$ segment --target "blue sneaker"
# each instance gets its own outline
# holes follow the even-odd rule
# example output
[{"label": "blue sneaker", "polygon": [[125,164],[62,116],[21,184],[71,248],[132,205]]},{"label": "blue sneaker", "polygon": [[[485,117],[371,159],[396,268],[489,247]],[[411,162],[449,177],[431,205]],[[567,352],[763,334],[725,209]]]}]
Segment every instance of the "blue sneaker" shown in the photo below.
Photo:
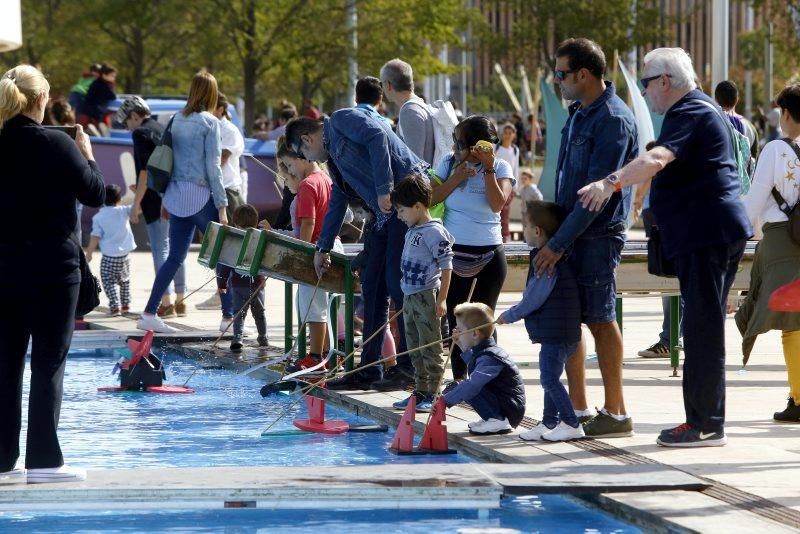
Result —
[{"label": "blue sneaker", "polygon": [[416,413],[430,413],[432,410],[432,400],[433,402],[432,396],[424,396],[421,401],[419,398],[416,405]]},{"label": "blue sneaker", "polygon": [[657,444],[666,447],[678,447],[682,448],[697,447],[701,447],[724,446],[727,442],[727,438],[723,431],[719,432],[711,432],[705,433],[692,428],[689,424],[685,423],[674,428],[663,430],[657,440]]},{"label": "blue sneaker", "polygon": [[[420,404],[425,401],[425,396],[417,391],[415,391],[408,397],[392,404],[393,408],[400,410],[405,410],[410,402],[411,397],[416,397],[416,407],[417,411],[420,411]],[[428,402],[428,412],[430,409],[430,402]]]}]

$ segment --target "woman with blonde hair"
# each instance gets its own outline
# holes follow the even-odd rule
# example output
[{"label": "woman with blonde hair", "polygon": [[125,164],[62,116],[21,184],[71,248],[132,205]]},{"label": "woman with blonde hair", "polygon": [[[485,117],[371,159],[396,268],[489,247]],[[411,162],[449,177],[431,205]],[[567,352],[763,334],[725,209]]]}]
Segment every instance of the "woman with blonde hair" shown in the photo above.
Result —
[{"label": "woman with blonde hair", "polygon": [[768,306],[770,295],[781,286],[800,279],[800,243],[793,240],[789,230],[789,219],[786,213],[800,201],[800,145],[800,83],[784,88],[775,99],[780,110],[780,128],[786,138],[771,141],[765,145],[759,157],[750,191],[744,198],[747,214],[754,227],[759,220],[763,225],[763,238],[759,244],[754,258],[748,295],[734,318],[743,337],[743,354],[746,363],[758,335],[771,330],[781,330],[783,348],[790,390],[787,407],[773,415],[774,421],[800,423],[800,313],[773,311]]},{"label": "woman with blonde hair", "polygon": [[[9,227],[0,234],[0,292],[8,305],[0,307],[0,484],[18,482],[65,482],[85,479],[86,471],[65,465],[57,434],[67,353],[72,339],[80,282],[80,245],[73,234],[76,224],[76,200],[93,208],[102,205],[105,198],[103,178],[94,160],[88,136],[77,125],[74,142],[66,133],[41,126],[49,97],[49,84],[40,71],[29,65],[19,65],[0,77],[0,159],[3,163],[4,217]],[[22,383],[29,341],[31,345],[31,371],[25,461],[25,468],[15,466],[20,456],[19,440],[21,431]]]},{"label": "woman with blonde hair", "polygon": [[215,78],[209,72],[201,71],[195,75],[192,81],[186,106],[182,111],[174,115],[169,126],[172,136],[173,168],[171,177],[163,198],[162,211],[168,212],[170,221],[169,234],[170,248],[168,258],[158,270],[148,302],[142,315],[137,324],[138,329],[160,332],[172,332],[177,330],[167,325],[156,314],[160,300],[187,255],[195,230],[203,232],[210,221],[227,224],[226,207],[228,203],[222,179],[220,137],[220,125],[213,113],[216,108],[219,94]]}]

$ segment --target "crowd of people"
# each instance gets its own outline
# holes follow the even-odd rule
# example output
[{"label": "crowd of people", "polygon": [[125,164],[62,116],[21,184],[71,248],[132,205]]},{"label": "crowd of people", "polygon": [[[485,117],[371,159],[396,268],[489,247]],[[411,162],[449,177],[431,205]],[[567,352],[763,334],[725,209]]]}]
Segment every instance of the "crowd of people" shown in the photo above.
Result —
[{"label": "crowd of people", "polygon": [[[326,380],[331,390],[414,390],[394,407],[404,410],[413,399],[418,411],[432,411],[446,374],[444,340],[452,338],[452,379],[442,393],[447,407],[467,401],[481,417],[468,426],[474,434],[508,433],[518,426],[527,408],[524,386],[513,356],[503,350],[494,325],[524,320],[531,342],[539,345],[539,372],[544,395],[541,424],[519,436],[528,441],[631,436],[635,429],[623,395],[623,343],[615,312],[616,282],[635,185],[650,183],[647,208],[659,230],[661,252],[679,279],[683,305],[685,421],[661,432],[656,442],[665,447],[725,446],[725,319],[728,293],[753,227],[763,222],[763,238],[754,259],[750,291],[736,315],[747,357],[757,334],[781,329],[791,392],[788,407],[774,416],[778,421],[800,421],[800,314],[773,312],[765,303],[773,290],[800,276],[800,247],[787,232],[789,208],[797,204],[800,157],[800,85],[788,86],[776,98],[784,138],[768,142],[757,161],[750,190],[744,197],[733,132],[748,133],[724,100],[720,106],[698,89],[692,59],[680,48],[659,48],[646,55],[641,85],[654,112],[665,115],[661,133],[648,150],[640,154],[636,121],[611,82],[605,81],[606,58],[598,44],[583,38],[566,40],[557,48],[554,78],[570,105],[558,156],[554,201],[543,201],[529,170],[519,169],[518,127],[475,114],[458,121],[447,140],[449,154],[435,161],[441,137],[433,109],[416,94],[412,66],[398,58],[385,63],[378,76],[359,79],[355,104],[324,117],[307,101],[302,117],[288,105],[281,110],[276,141],[280,171],[294,196],[288,210],[293,236],[315,245],[314,265],[319,277],[329,268],[354,199],[372,214],[358,268],[362,292],[364,340],[386,327],[390,306],[401,312],[396,361],[384,361],[384,339],[377,336],[363,346],[356,372]],[[0,265],[7,295],[18,295],[21,308],[5,311],[0,326],[0,473],[14,471],[19,452],[21,378],[27,341],[33,336],[31,404],[26,461],[35,481],[79,479],[86,474],[64,465],[56,433],[65,355],[71,338],[78,288],[79,246],[73,235],[76,223],[75,202],[104,207],[95,217],[88,253],[102,251],[101,273],[113,314],[129,308],[127,254],[133,248],[129,222],[144,217],[153,246],[155,279],[138,328],[169,333],[165,311],[181,314],[186,281],[180,273],[194,233],[211,221],[243,227],[270,227],[243,198],[234,162],[243,150],[226,119],[227,102],[212,74],[202,71],[193,77],[186,105],[163,130],[138,96],[124,101],[117,118],[133,132],[137,182],[133,206],[120,206],[120,189],[104,185],[81,126],[74,140],[42,127],[50,87],[38,70],[20,65],[0,79],[0,149],[14,174],[32,178],[9,183],[12,217],[27,223],[28,233],[6,233],[0,240]],[[528,280],[520,302],[498,316],[494,311],[507,274],[503,213],[515,188],[524,199],[523,234],[531,250]],[[223,267],[217,271],[224,325],[246,305],[257,320],[259,345],[267,345],[263,279],[242,277]],[[299,312],[310,324],[311,355],[293,365],[299,370],[324,364],[326,294],[301,286],[298,293]],[[169,135],[174,156],[172,174],[162,195],[148,187],[146,163],[158,143]],[[586,348],[582,323],[594,338],[604,392],[602,409],[589,411],[585,383]],[[45,221],[27,212],[23,199],[37,197],[52,216]],[[396,129],[378,110],[384,99],[399,108]],[[242,349],[243,313],[237,315],[231,351]],[[42,301],[48,302],[50,314],[37,313]],[[169,302],[173,281],[179,301]]]}]

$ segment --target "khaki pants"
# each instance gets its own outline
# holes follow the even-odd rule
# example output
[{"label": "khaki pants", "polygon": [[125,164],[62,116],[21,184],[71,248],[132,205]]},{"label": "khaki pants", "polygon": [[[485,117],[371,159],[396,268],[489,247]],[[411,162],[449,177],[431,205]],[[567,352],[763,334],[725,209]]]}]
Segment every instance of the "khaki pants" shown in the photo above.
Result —
[{"label": "khaki pants", "polygon": [[441,321],[436,317],[435,306],[438,290],[432,289],[404,296],[403,311],[406,341],[409,350],[424,345],[438,341],[439,343],[420,350],[415,350],[410,354],[415,371],[416,391],[425,394],[434,394],[444,373],[444,353],[441,341]]},{"label": "khaki pants", "polygon": [[228,220],[228,225],[233,225],[233,213],[236,208],[245,203],[239,190],[229,189],[225,189],[228,202],[226,209]]}]

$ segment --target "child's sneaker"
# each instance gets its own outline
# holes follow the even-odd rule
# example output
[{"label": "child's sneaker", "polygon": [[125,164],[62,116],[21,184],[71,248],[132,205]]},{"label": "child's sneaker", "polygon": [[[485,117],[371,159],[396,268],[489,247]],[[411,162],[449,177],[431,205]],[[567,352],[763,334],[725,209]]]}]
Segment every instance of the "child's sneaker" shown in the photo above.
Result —
[{"label": "child's sneaker", "polygon": [[243,347],[241,339],[235,337],[232,341],[230,345],[230,350],[235,353],[239,353],[242,351],[242,347]]},{"label": "child's sneaker", "polygon": [[[312,368],[318,365],[321,361],[321,357],[315,357],[311,355],[306,355],[305,357],[297,361],[293,364],[288,367],[287,372],[292,373],[303,370]],[[318,371],[322,372],[328,370],[328,365],[326,361],[325,365],[319,368]]]},{"label": "child's sneaker", "polygon": [[479,420],[473,421],[468,423],[468,428],[472,429],[474,425],[475,426],[486,422],[486,421],[482,419],[477,419]]},{"label": "child's sneaker", "polygon": [[223,317],[220,324],[219,329],[220,333],[225,333],[230,330],[233,320],[233,318]]},{"label": "child's sneaker", "polygon": [[411,397],[416,397],[417,410],[419,410],[419,404],[425,400],[425,395],[419,392],[415,391],[406,398],[402,400],[396,402],[392,404],[392,408],[400,410],[405,410],[408,405],[410,401]]},{"label": "child's sneaker", "polygon": [[86,470],[81,468],[73,467],[67,465],[63,465],[55,468],[40,468],[27,470],[27,481],[29,484],[42,483],[68,482],[84,481],[87,477]]},{"label": "child's sneaker", "polygon": [[565,441],[583,438],[585,437],[583,426],[579,424],[577,427],[573,427],[561,421],[556,427],[542,434],[542,439],[546,441],[556,442],[557,441]]},{"label": "child's sneaker", "polygon": [[541,422],[532,429],[525,432],[519,434],[520,439],[527,441],[541,441],[543,434],[552,430],[552,429],[548,427],[542,422]]},{"label": "child's sneaker", "polygon": [[123,305],[121,309],[122,314],[126,314],[130,312],[130,306],[128,305]]},{"label": "child's sneaker", "polygon": [[266,336],[262,335],[257,337],[257,341],[258,345],[262,347],[267,347],[269,344],[268,339]]},{"label": "child's sneaker", "polygon": [[116,309],[111,309],[108,314],[108,316],[113,317],[118,317],[122,315],[122,313],[120,309],[118,308],[114,308]]},{"label": "child's sneaker", "polygon": [[166,324],[162,319],[155,315],[142,315],[138,321],[136,327],[141,330],[152,330],[157,333],[169,333],[178,331],[179,330]]},{"label": "child's sneaker", "polygon": [[432,411],[433,395],[424,395],[422,400],[418,400],[416,406],[416,413],[429,413]]},{"label": "child's sneaker", "polygon": [[505,434],[510,433],[513,429],[507,419],[500,420],[491,418],[470,428],[469,432],[473,434],[487,435],[492,434]]}]

